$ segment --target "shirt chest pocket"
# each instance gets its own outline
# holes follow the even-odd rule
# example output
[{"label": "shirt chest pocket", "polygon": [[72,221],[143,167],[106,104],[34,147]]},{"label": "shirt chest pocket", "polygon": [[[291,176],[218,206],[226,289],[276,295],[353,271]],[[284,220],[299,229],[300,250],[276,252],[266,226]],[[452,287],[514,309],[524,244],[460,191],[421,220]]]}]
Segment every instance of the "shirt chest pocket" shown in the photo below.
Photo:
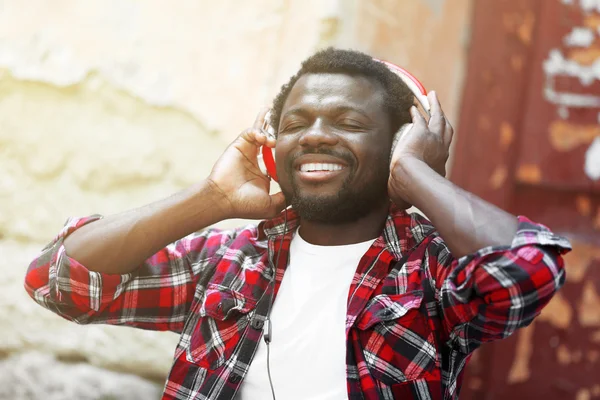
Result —
[{"label": "shirt chest pocket", "polygon": [[204,300],[197,311],[197,321],[194,325],[186,351],[186,357],[188,361],[207,369],[213,370],[219,368],[230,358],[241,339],[255,310],[256,304],[254,300],[245,297],[239,293],[218,285],[209,284],[205,292]]},{"label": "shirt chest pocket", "polygon": [[406,382],[420,378],[435,367],[437,355],[434,334],[428,325],[425,311],[422,307],[423,291],[415,291],[397,295],[377,295],[370,300],[362,313],[358,316],[356,327],[358,332],[359,342],[367,366],[373,378],[386,384],[391,385]]}]

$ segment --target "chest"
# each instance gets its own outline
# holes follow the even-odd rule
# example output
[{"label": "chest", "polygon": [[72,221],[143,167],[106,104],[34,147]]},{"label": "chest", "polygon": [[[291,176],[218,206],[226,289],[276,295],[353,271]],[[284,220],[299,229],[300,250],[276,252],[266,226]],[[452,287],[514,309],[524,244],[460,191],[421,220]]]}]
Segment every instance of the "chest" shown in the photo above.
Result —
[{"label": "chest", "polygon": [[[423,377],[439,366],[438,344],[434,333],[439,322],[435,310],[435,294],[429,281],[424,253],[417,250],[397,261],[385,250],[378,249],[362,257],[343,285],[332,286],[331,295],[335,295],[334,307],[330,309],[332,321],[341,318],[344,323],[344,333],[336,336],[345,353],[347,379],[361,381],[368,379],[388,385],[394,385]],[[314,287],[312,292],[302,289],[310,285],[310,278],[294,273],[293,267],[287,272],[287,254],[275,275],[272,267],[273,253],[265,250],[214,260],[214,274],[204,288],[200,286],[178,349],[181,358],[210,375],[226,375],[233,370],[242,371],[241,380],[252,362],[262,336],[271,295],[274,293],[274,304],[290,305],[289,293],[298,299],[295,309],[280,310],[281,329],[296,322],[294,311],[299,318],[308,318],[299,305],[306,304],[310,309],[327,303],[327,284],[322,285],[325,278],[313,273]],[[297,290],[277,292],[290,281],[292,289],[297,284]],[[359,364],[367,367],[358,370]]]}]

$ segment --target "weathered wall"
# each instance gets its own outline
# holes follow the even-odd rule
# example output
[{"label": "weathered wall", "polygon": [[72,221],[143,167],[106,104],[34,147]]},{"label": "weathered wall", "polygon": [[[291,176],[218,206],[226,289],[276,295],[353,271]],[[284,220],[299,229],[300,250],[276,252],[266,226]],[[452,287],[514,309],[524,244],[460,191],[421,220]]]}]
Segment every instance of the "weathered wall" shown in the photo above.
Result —
[{"label": "weathered wall", "polygon": [[[176,338],[174,334],[139,331],[127,328],[91,326],[83,327],[68,323],[35,305],[21,287],[27,263],[58,231],[68,216],[116,212],[156,200],[205,177],[225,145],[252,121],[259,107],[270,102],[272,97],[308,54],[328,44],[356,48],[407,66],[429,87],[437,89],[451,116],[456,116],[459,100],[470,0],[445,1],[273,0],[233,1],[183,0],[175,3],[157,0],[97,0],[82,2],[74,0],[0,0],[0,223],[0,354],[15,356],[0,369],[10,368],[12,376],[26,377],[35,359],[53,360],[44,356],[18,356],[26,350],[51,355],[68,362],[79,361],[162,380],[169,368]],[[36,398],[36,389],[25,393],[15,382],[26,382],[16,378],[5,381],[0,398]],[[41,374],[35,381],[50,397],[50,379]],[[140,384],[140,392],[150,393],[147,385]]]},{"label": "weathered wall", "polygon": [[510,338],[482,347],[470,366],[471,375],[461,396],[465,399],[590,399],[600,397],[600,183],[596,168],[600,160],[596,149],[600,140],[600,0],[544,0],[498,1],[476,0],[474,6],[471,48],[469,54],[469,79],[465,86],[461,115],[461,129],[453,179],[464,188],[517,215],[524,215],[571,239],[573,251],[565,256],[566,283],[533,323]]}]

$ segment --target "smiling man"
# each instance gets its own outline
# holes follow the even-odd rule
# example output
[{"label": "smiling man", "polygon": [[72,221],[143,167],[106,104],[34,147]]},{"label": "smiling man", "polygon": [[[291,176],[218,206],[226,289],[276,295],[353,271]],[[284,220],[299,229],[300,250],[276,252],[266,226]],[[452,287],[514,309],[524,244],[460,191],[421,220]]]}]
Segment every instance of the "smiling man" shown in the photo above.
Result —
[{"label": "smiling man", "polygon": [[[562,256],[570,244],[543,226],[509,214],[451,184],[443,175],[453,132],[434,93],[430,94],[431,118],[426,122],[414,107],[411,91],[383,64],[360,52],[328,49],[311,56],[275,99],[271,118],[278,139],[269,138],[261,130],[266,111],[226,149],[207,179],[162,201],[114,216],[70,219],[55,240],[30,265],[25,282],[26,290],[37,303],[74,322],[119,324],[182,334],[162,398],[169,399],[365,399],[457,399],[465,366],[472,352],[485,342],[504,338],[531,322],[565,281]],[[281,193],[269,194],[270,181],[258,169],[257,156],[261,145],[275,148]],[[227,218],[268,218],[256,225],[229,231],[204,228]],[[394,133],[411,120],[414,126],[400,137],[392,153]],[[404,211],[411,203],[426,213],[429,219]]]}]

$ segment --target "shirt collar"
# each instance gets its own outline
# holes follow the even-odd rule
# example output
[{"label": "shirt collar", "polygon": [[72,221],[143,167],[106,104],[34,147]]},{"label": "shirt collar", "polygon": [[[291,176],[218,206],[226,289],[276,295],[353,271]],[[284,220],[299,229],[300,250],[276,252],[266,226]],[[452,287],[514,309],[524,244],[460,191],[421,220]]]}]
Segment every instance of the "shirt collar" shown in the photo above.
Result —
[{"label": "shirt collar", "polygon": [[[417,213],[409,213],[405,210],[399,208],[390,202],[390,207],[384,228],[381,234],[375,241],[372,246],[386,249],[391,253],[395,260],[399,260],[411,249],[420,243],[430,234],[435,230],[430,221],[423,216]],[[262,221],[258,227],[259,239],[273,239],[285,232],[290,234],[296,230],[300,223],[300,217],[297,212],[290,207],[282,212],[277,216],[269,220]],[[285,216],[287,212],[287,228],[285,221]]]}]

